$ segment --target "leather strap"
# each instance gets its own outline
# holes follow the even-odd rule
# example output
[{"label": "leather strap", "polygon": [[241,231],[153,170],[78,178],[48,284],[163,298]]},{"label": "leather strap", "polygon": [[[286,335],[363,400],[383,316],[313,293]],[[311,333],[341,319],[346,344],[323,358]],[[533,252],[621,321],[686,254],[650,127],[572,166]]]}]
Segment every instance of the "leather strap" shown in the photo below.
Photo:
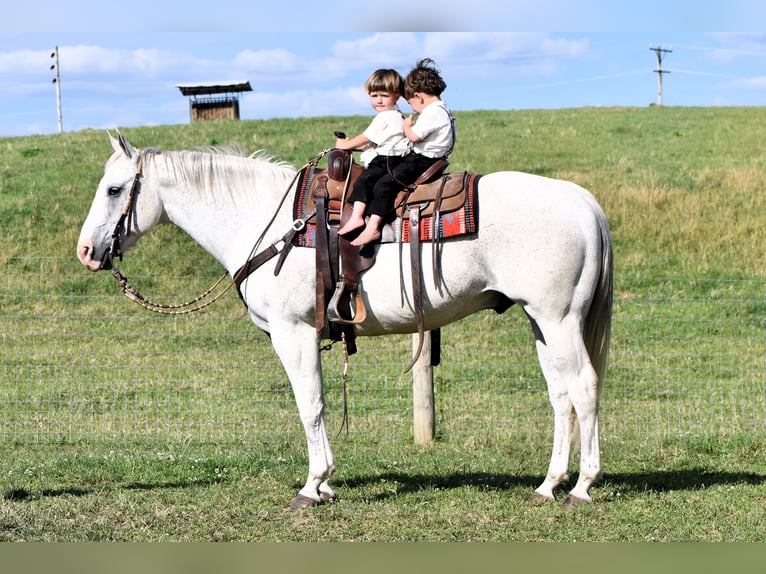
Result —
[{"label": "leather strap", "polygon": [[240,297],[244,302],[244,297],[241,291],[241,286],[247,277],[265,263],[277,255],[279,251],[273,243],[263,251],[259,253],[245,263],[233,276]]},{"label": "leather strap", "polygon": [[330,264],[326,201],[329,196],[327,189],[327,175],[323,173],[316,177],[317,185],[312,196],[316,206],[316,319],[315,324],[317,332],[321,332],[325,326],[326,318],[325,312],[328,300],[333,290],[333,279]]},{"label": "leather strap", "polygon": [[431,334],[431,356],[430,358],[432,366],[436,366],[440,365],[441,355],[441,328],[430,330]]},{"label": "leather strap", "polygon": [[441,286],[441,248],[439,228],[441,216],[441,207],[443,195],[443,191],[447,183],[451,179],[451,175],[445,175],[442,179],[439,187],[436,193],[434,201],[434,213],[432,219],[432,269],[434,281],[434,286],[438,291]]},{"label": "leather strap", "polygon": [[423,346],[424,332],[424,325],[422,301],[422,293],[420,239],[420,207],[412,207],[410,211],[409,223],[410,227],[410,249],[411,271],[412,291],[413,303],[417,324],[419,340],[417,348],[413,356],[412,361],[405,371],[406,373],[412,368],[419,358]]}]

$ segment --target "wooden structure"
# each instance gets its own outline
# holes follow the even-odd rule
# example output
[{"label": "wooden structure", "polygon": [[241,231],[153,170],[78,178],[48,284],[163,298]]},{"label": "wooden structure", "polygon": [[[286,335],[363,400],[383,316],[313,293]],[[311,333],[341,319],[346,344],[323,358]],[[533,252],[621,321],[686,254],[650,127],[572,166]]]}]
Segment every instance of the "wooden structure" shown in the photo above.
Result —
[{"label": "wooden structure", "polygon": [[[432,357],[432,332],[427,330],[424,334],[423,345],[420,356],[413,367],[413,423],[414,439],[416,444],[427,444],[433,442],[436,432],[434,384]],[[418,335],[414,334],[412,338],[413,354],[417,351],[418,341]]]},{"label": "wooden structure", "polygon": [[239,94],[248,91],[253,91],[248,81],[242,82],[215,82],[195,84],[181,84],[177,85],[183,95],[190,97],[190,122],[207,121],[213,121],[223,119],[239,119]]}]

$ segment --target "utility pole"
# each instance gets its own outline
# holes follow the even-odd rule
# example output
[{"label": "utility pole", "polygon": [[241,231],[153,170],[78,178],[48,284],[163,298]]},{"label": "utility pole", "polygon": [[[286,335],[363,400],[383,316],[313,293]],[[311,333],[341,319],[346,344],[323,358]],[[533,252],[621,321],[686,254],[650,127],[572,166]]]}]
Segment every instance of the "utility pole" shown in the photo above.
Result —
[{"label": "utility pole", "polygon": [[60,75],[59,58],[59,53],[58,46],[56,46],[54,51],[50,56],[54,59],[54,63],[50,67],[51,70],[55,70],[55,76],[52,81],[56,87],[57,105],[58,127],[58,133],[62,133],[63,131],[62,111],[61,98]]},{"label": "utility pole", "polygon": [[662,61],[663,53],[670,53],[673,51],[668,49],[664,49],[660,47],[650,47],[649,49],[656,52],[658,67],[655,71],[658,76],[658,105],[661,106],[663,105],[663,96],[662,79],[662,75],[670,72],[662,69]]}]

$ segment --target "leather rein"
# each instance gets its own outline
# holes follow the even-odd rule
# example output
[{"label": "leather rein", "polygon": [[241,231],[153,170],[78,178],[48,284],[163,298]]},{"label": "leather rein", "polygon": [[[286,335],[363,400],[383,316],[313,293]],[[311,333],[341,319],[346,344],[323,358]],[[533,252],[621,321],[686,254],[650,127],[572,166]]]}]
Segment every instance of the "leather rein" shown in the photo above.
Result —
[{"label": "leather rein", "polygon": [[[298,170],[286,189],[273,215],[252,248],[247,263],[236,272],[227,286],[211,299],[206,300],[227,277],[228,271],[224,273],[211,287],[198,296],[185,302],[176,304],[163,304],[148,299],[130,284],[114,263],[115,257],[122,261],[123,253],[120,242],[120,236],[126,237],[130,230],[135,209],[135,198],[140,189],[143,176],[143,167],[144,151],[138,151],[138,159],[134,178],[125,205],[112,233],[110,249],[105,253],[101,264],[104,269],[112,268],[112,274],[126,297],[143,308],[159,314],[172,315],[180,315],[189,314],[203,309],[218,300],[235,285],[239,286],[242,281],[241,276],[252,271],[280,253],[284,254],[275,273],[279,271],[286,252],[292,246],[288,239],[303,227],[314,216],[315,211],[293,222],[292,228],[283,236],[256,255],[258,249],[265,235],[272,225],[302,169]],[[308,162],[304,168],[310,166],[315,167],[321,158],[329,152],[329,148],[319,153],[316,157]]]}]

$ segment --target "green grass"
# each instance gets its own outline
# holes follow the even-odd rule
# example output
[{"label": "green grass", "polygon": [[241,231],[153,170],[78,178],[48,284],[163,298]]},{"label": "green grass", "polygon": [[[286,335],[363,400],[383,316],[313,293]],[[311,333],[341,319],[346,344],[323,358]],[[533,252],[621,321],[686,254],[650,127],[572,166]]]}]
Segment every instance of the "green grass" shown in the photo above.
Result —
[{"label": "green grass", "polygon": [[[455,113],[460,133],[451,168],[484,172],[512,169],[572,180],[591,190],[606,210],[615,244],[615,307],[611,359],[600,413],[605,477],[593,490],[595,505],[563,511],[558,505],[528,505],[525,498],[542,479],[548,462],[552,420],[526,320],[516,308],[501,316],[487,311],[444,329],[443,363],[436,371],[437,442],[425,447],[412,444],[411,379],[402,373],[411,344],[409,336],[361,341],[349,369],[350,430],[340,434],[342,356],[338,346],[324,355],[329,427],[337,463],[338,504],[295,513],[285,510],[306,474],[305,441],[288,385],[266,337],[250,324],[236,295],[195,316],[155,317],[123,299],[109,275],[84,272],[74,254],[76,239],[111,148],[105,133],[91,130],[58,135],[0,139],[0,489],[0,540],[280,540],[761,541],[766,533],[757,511],[766,499],[766,409],[763,398],[766,387],[766,195],[763,190],[766,108],[669,108],[649,107]],[[299,167],[333,142],[332,131],[361,132],[370,118],[359,116],[162,126],[123,130],[133,145],[183,149],[210,144],[264,150]],[[177,229],[159,228],[126,256],[122,269],[149,296],[176,301],[200,293],[222,272],[218,265]]]},{"label": "green grass", "polygon": [[155,451],[126,447],[108,450],[88,444],[39,448],[4,469],[7,479],[23,485],[7,490],[0,506],[0,538],[4,540],[84,541],[105,540],[132,541],[483,541],[762,541],[766,528],[757,511],[764,501],[763,446],[747,440],[704,441],[676,440],[659,442],[652,455],[624,456],[613,447],[604,450],[611,466],[599,489],[596,504],[567,510],[552,504],[530,505],[524,500],[540,479],[535,469],[547,463],[545,454],[522,443],[509,448],[491,447],[478,450],[441,443],[426,447],[398,443],[378,449],[337,440],[343,464],[335,479],[342,496],[336,504],[294,513],[286,509],[288,490],[301,487],[305,458],[294,443],[265,443],[222,448],[177,444]]}]

